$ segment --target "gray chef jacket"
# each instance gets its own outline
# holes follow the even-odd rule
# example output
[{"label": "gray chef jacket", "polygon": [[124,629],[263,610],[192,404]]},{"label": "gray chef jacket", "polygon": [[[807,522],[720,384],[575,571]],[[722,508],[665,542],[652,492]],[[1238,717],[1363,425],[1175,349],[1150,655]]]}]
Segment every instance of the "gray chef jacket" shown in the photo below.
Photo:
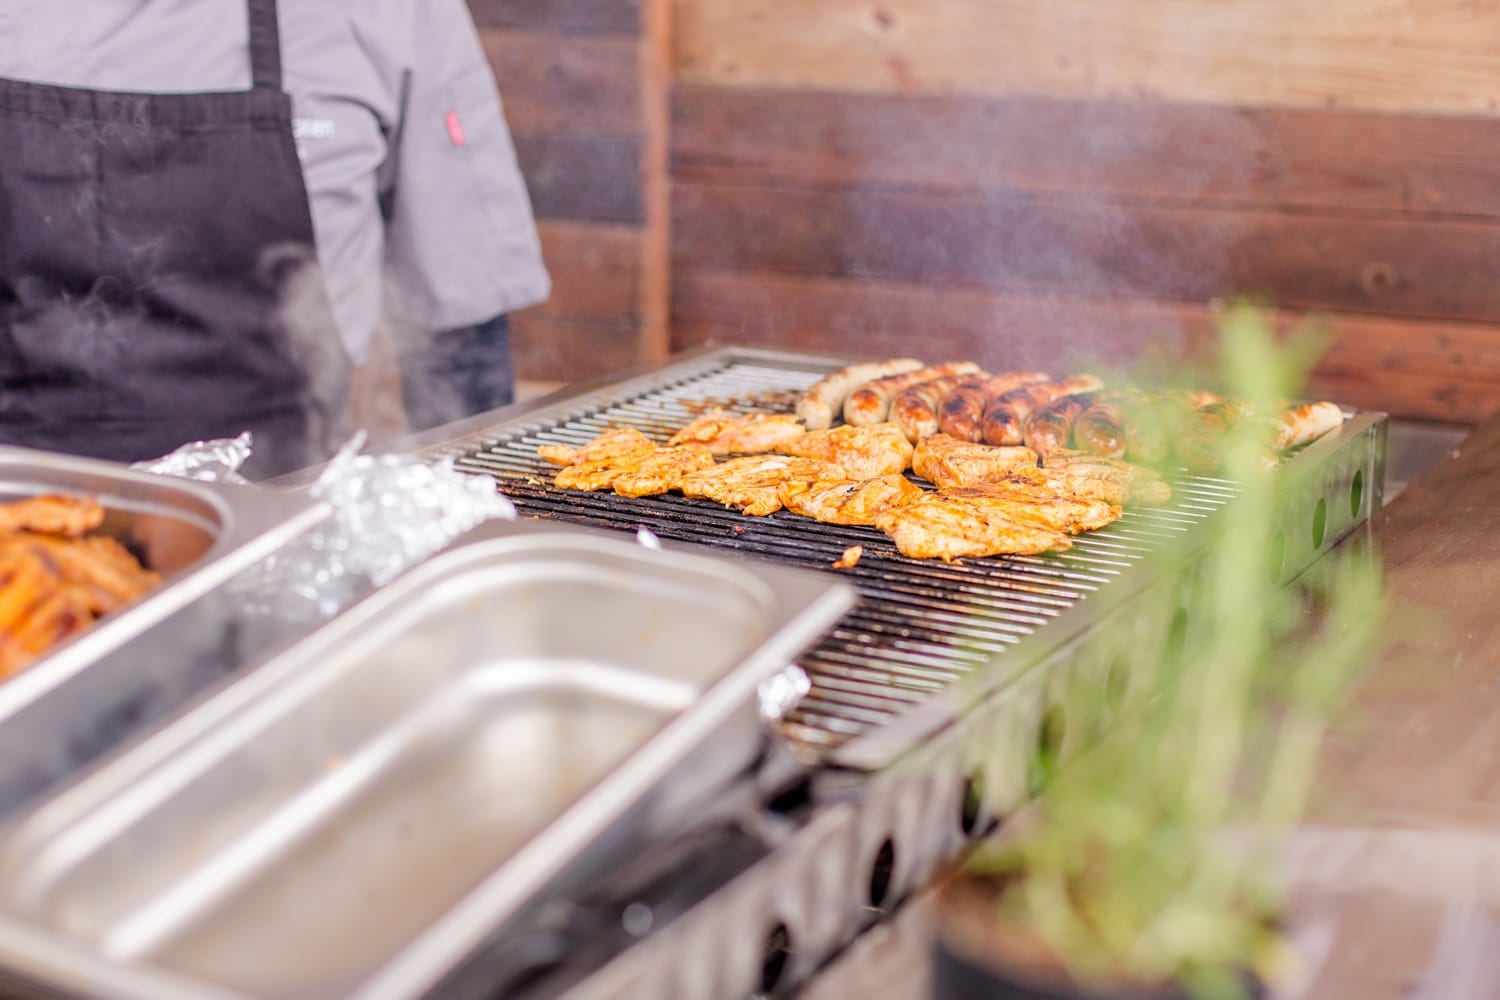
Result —
[{"label": "gray chef jacket", "polygon": [[[295,127],[321,264],[345,348],[356,362],[363,360],[382,312],[402,334],[465,327],[544,300],[551,293],[532,212],[492,74],[464,0],[279,0],[285,83],[294,103]],[[250,83],[246,5],[242,0],[0,0],[0,78],[94,89],[169,93],[248,89]]]}]

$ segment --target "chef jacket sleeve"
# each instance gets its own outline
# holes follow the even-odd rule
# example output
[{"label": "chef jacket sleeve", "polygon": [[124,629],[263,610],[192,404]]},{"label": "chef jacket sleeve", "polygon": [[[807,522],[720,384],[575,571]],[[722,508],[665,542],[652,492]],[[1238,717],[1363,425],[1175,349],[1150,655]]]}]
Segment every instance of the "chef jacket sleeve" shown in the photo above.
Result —
[{"label": "chef jacket sleeve", "polygon": [[406,331],[428,332],[471,325],[545,300],[551,291],[529,198],[504,115],[501,97],[465,0],[423,0],[418,5],[402,82],[400,112],[381,186],[382,205],[387,217],[386,276],[386,315]]}]

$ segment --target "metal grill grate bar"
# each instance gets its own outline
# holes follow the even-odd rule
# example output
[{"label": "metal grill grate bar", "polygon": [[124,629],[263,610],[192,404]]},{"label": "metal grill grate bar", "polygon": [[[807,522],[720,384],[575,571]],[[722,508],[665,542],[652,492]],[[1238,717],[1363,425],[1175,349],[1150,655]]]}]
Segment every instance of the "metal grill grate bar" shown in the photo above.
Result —
[{"label": "metal grill grate bar", "polygon": [[827,525],[784,512],[756,519],[705,501],[673,495],[633,499],[606,493],[566,492],[550,485],[556,469],[537,457],[542,444],[582,445],[612,427],[629,426],[660,442],[711,405],[733,412],[790,411],[795,396],[822,374],[732,360],[720,367],[556,421],[497,428],[456,458],[458,469],[493,475],[521,513],[620,530],[646,529],[661,537],[826,571],[848,546],[863,545],[864,555],[854,568],[840,572],[860,590],[861,602],[801,662],[812,682],[811,691],[783,722],[789,738],[824,751],[885,723],[1032,634],[1175,537],[1182,535],[1234,496],[1232,483],[1209,477],[1184,476],[1173,481],[1174,502],[1163,508],[1133,508],[1109,528],[1077,537],[1070,552],[1038,557],[1003,557],[947,563],[903,558],[883,534],[870,528]]}]

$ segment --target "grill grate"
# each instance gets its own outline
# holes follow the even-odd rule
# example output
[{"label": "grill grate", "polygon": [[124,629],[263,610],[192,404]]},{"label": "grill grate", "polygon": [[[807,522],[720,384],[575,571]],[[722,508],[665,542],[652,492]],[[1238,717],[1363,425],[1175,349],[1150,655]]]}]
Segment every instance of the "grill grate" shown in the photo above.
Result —
[{"label": "grill grate", "polygon": [[[765,517],[749,517],[711,502],[672,495],[643,498],[557,490],[550,484],[556,469],[537,456],[537,447],[550,443],[580,445],[612,427],[630,426],[661,442],[711,404],[736,412],[790,410],[795,395],[822,376],[817,373],[732,360],[718,368],[556,421],[495,430],[455,458],[459,469],[495,476],[520,513],[614,529],[647,529],[658,536],[841,574],[858,588],[862,600],[821,643],[799,661],[812,681],[811,691],[782,723],[788,736],[814,749],[833,749],[873,727],[880,726],[1039,629],[1174,536],[1184,532],[1230,500],[1233,485],[1221,479],[1183,475],[1173,479],[1173,504],[1162,508],[1132,509],[1108,528],[1077,537],[1070,552],[1039,557],[996,557],[953,564],[901,557],[884,534],[870,528],[822,524],[784,511]],[[834,571],[829,566],[851,545],[862,545],[865,553],[853,569]]]}]

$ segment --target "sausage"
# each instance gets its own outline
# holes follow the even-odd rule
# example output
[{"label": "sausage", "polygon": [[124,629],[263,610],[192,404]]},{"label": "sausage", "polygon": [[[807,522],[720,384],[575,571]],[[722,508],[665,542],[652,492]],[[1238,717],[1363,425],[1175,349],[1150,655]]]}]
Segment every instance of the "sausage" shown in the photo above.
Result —
[{"label": "sausage", "polygon": [[1341,426],[1344,419],[1342,409],[1336,404],[1329,402],[1317,402],[1289,407],[1282,412],[1275,424],[1274,448],[1278,451],[1284,451],[1310,442]]},{"label": "sausage", "polygon": [[1023,436],[1025,445],[1042,457],[1044,465],[1047,456],[1060,450],[1069,448],[1073,427],[1079,415],[1092,406],[1095,400],[1090,394],[1070,394],[1058,398],[1037,410],[1026,421]]},{"label": "sausage", "polygon": [[848,396],[861,386],[874,380],[917,370],[923,367],[923,362],[917,359],[904,358],[877,362],[868,362],[851,365],[820,380],[802,394],[796,403],[796,414],[804,423],[808,430],[822,430],[830,427],[835,416],[840,413]]},{"label": "sausage", "polygon": [[1075,394],[1096,390],[1102,386],[1101,380],[1091,375],[1073,375],[1060,380],[1023,386],[1005,393],[989,402],[980,418],[984,443],[995,445],[1015,445],[1023,443],[1026,422],[1033,413],[1055,400]]},{"label": "sausage", "polygon": [[906,434],[909,440],[915,443],[938,432],[940,423],[939,414],[940,404],[953,392],[961,388],[967,388],[982,380],[985,376],[970,375],[966,376],[948,376],[930,380],[911,386],[904,390],[892,401],[890,417]]},{"label": "sausage", "polygon": [[1130,461],[1149,466],[1158,466],[1166,463],[1172,453],[1171,442],[1188,410],[1178,402],[1166,396],[1145,396],[1135,400],[1126,406],[1125,440],[1126,456]]},{"label": "sausage", "polygon": [[845,422],[855,426],[867,426],[888,421],[890,412],[890,406],[895,397],[910,386],[944,376],[977,374],[981,369],[975,362],[954,362],[908,372],[872,381],[854,390],[844,403],[843,411]]},{"label": "sausage", "polygon": [[1127,449],[1126,414],[1121,404],[1112,400],[1098,400],[1077,416],[1073,429],[1073,434],[1079,448],[1092,454],[1115,459],[1123,458]]},{"label": "sausage", "polygon": [[1207,404],[1192,411],[1180,428],[1175,445],[1177,456],[1188,469],[1204,474],[1216,472],[1221,468],[1224,442],[1238,419],[1239,411],[1230,404],[1222,401]]},{"label": "sausage", "polygon": [[992,399],[1016,387],[1050,381],[1050,375],[1036,372],[1008,372],[975,382],[961,384],[948,393],[941,401],[938,408],[939,430],[961,440],[980,442],[983,438],[983,414],[986,404]]}]

